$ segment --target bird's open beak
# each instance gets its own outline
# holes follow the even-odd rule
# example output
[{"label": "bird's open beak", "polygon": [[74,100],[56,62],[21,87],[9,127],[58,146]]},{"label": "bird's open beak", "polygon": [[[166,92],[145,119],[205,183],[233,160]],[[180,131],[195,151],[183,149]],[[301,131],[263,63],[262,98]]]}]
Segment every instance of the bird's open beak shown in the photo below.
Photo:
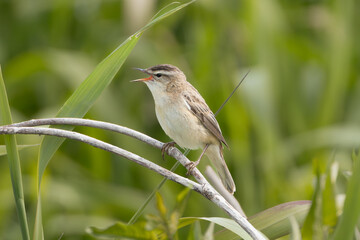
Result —
[{"label": "bird's open beak", "polygon": [[130,82],[145,82],[153,79],[153,76],[147,71],[145,70],[147,69],[135,68],[133,69],[138,70],[147,74],[151,76],[147,78],[145,78],[133,80]]}]

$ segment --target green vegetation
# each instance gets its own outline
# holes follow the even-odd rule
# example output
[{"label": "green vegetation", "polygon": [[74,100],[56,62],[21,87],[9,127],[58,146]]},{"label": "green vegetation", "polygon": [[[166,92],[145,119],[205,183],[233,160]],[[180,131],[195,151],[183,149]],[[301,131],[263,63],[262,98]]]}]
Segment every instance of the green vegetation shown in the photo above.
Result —
[{"label": "green vegetation", "polygon": [[[230,149],[223,153],[237,184],[236,197],[253,224],[271,239],[292,232],[291,239],[312,239],[317,238],[352,239],[359,222],[359,156],[354,153],[360,145],[360,70],[358,66],[360,54],[359,2],[353,0],[313,1],[238,0],[220,1],[197,1],[158,22],[154,26],[142,28],[157,12],[172,1],[153,1],[115,0],[96,1],[92,0],[38,0],[0,1],[0,62],[2,69],[0,76],[0,125],[36,118],[59,116],[77,116],[111,122],[135,129],[164,142],[169,141],[156,120],[151,94],[145,86],[128,82],[141,76],[132,67],[146,67],[161,63],[169,63],[180,67],[215,112],[248,70],[249,74],[241,86],[217,117]],[[226,214],[196,193],[190,193],[169,180],[164,184],[135,224],[128,228],[126,224],[160,182],[162,177],[129,161],[78,142],[66,140],[57,151],[46,145],[39,146],[42,136],[6,136],[0,138],[0,158],[0,239],[41,239],[43,228],[46,239],[93,239],[104,234],[124,234],[129,237],[184,239],[198,239],[202,234],[206,240],[215,232],[215,239],[232,239],[237,236],[228,230],[222,231],[222,225],[229,229],[233,227]],[[174,165],[175,161],[168,156],[164,162],[159,151],[128,137],[90,128],[77,127],[75,130],[122,147],[169,169]],[[166,14],[180,5],[172,4],[161,12]],[[188,158],[195,160],[201,151],[191,151]],[[38,185],[41,179],[41,205],[38,201]],[[176,172],[185,176],[186,170],[180,166]],[[199,166],[202,171],[207,162],[203,161]],[[42,155],[38,165],[39,151]],[[303,200],[312,200],[313,205]]]}]

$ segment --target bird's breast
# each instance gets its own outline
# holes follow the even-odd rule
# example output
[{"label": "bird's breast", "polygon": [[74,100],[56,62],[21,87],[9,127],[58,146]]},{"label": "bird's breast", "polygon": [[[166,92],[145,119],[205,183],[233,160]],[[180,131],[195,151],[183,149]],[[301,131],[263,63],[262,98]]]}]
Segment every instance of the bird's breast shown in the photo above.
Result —
[{"label": "bird's breast", "polygon": [[159,122],[161,126],[167,135],[171,138],[180,146],[184,148],[195,149],[202,148],[208,143],[217,142],[216,138],[204,127],[195,115],[191,112],[189,110],[183,102],[184,101],[179,101],[168,99],[169,100],[156,103],[156,114]]}]

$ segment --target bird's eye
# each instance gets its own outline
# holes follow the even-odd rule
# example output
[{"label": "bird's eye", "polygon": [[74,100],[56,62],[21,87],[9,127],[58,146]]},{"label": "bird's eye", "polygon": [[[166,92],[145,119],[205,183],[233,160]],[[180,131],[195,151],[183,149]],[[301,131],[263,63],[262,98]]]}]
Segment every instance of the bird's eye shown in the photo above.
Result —
[{"label": "bird's eye", "polygon": [[158,73],[154,75],[159,78],[163,75],[159,73]]}]

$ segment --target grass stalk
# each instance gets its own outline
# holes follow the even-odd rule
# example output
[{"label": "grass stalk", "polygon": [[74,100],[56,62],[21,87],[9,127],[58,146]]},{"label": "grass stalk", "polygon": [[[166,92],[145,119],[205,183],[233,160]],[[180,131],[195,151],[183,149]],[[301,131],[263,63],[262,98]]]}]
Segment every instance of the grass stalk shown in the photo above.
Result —
[{"label": "grass stalk", "polygon": [[[5,143],[6,147],[9,166],[12,185],[15,202],[20,224],[21,231],[23,240],[30,240],[27,218],[25,206],[21,169],[20,159],[17,146],[16,137],[15,135],[4,135]],[[6,125],[12,123],[12,119],[8,100],[5,86],[2,75],[1,66],[0,67],[0,125]]]}]

